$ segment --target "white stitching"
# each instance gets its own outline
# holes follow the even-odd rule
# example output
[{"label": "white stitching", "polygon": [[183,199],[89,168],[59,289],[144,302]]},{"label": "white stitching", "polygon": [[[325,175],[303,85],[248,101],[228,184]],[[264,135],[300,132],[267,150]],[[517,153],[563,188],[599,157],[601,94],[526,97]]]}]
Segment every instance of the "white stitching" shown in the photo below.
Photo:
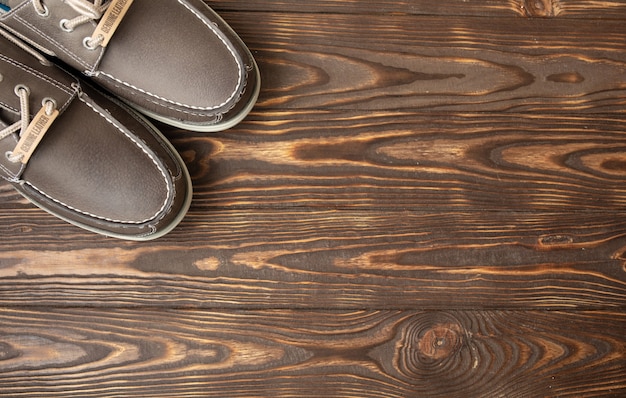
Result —
[{"label": "white stitching", "polygon": [[0,167],[4,173],[2,174],[7,174],[2,176],[4,179],[10,182],[18,182],[19,180],[16,175],[20,175],[23,171],[25,167],[25,165],[21,165],[20,167],[20,171],[16,174],[14,173],[5,166],[1,164],[0,163]]},{"label": "white stitching", "polygon": [[162,205],[153,216],[141,221],[136,221],[116,220],[101,216],[96,215],[76,208],[69,205],[52,197],[31,183],[27,181],[24,182],[49,199],[71,210],[91,217],[110,222],[122,224],[134,224],[139,225],[154,220],[156,220],[166,207],[168,202],[171,197],[172,193],[166,173],[162,169],[152,155],[145,150],[133,137],[125,132],[123,128],[119,126],[113,119],[111,119],[87,102],[79,95],[79,99],[94,111],[106,120],[129,139],[150,158],[165,180],[167,188],[167,195]]},{"label": "white stitching", "polygon": [[39,29],[34,25],[30,24],[28,21],[23,19],[20,15],[16,14],[14,19],[19,21],[25,26],[29,28],[34,33],[38,35],[41,39],[46,41],[52,45],[56,47],[66,54],[72,59],[76,62],[86,67],[93,69],[98,63],[104,52],[103,48],[100,51],[100,53],[93,65],[82,59],[82,57],[78,54],[76,54],[69,49],[64,46],[60,41],[54,40],[47,34]]},{"label": "white stitching", "polygon": [[[35,76],[37,78],[44,81],[49,84],[64,92],[70,96],[66,102],[58,109],[61,110],[68,106],[74,97],[76,93],[68,88],[68,87],[61,84],[42,73],[36,70],[18,62],[10,58],[8,58],[0,54],[0,60],[1,60],[25,72]],[[11,107],[7,104],[5,104],[7,108],[17,111],[17,109]],[[76,79],[75,82],[79,82]]]},{"label": "white stitching", "polygon": [[[91,64],[85,60],[78,54],[76,54],[66,47],[59,41],[55,40],[50,36],[22,17],[18,12],[22,9],[32,5],[31,1],[27,1],[12,9],[10,13],[12,14],[14,20],[21,23],[25,27],[29,29],[41,39],[56,47],[64,53],[68,55],[71,59],[85,67],[94,70],[100,62],[105,52],[103,48],[99,50],[99,54],[94,63]],[[26,36],[18,34],[22,39],[32,43],[33,41]],[[33,43],[33,45],[38,46],[47,52],[51,50],[46,49],[38,43]],[[89,23],[95,28],[96,24],[92,22]],[[53,53],[49,55],[54,55],[54,50]]]},{"label": "white stitching", "polygon": [[[171,104],[176,106],[188,108],[201,111],[210,111],[218,109],[222,107],[232,100],[235,96],[239,90],[234,90],[234,91],[227,100],[220,104],[215,106],[207,107],[201,107],[177,102],[157,95],[137,87],[129,83],[116,78],[108,73],[99,70],[98,75],[104,75],[112,80],[121,84],[127,87],[140,92],[143,94],[153,97],[157,99]],[[161,105],[160,103],[153,101],[149,101],[157,105]],[[192,113],[185,111],[181,111],[187,113]],[[237,87],[239,87],[239,83],[238,81]],[[176,109],[174,108],[168,108],[171,109]]]},{"label": "white stitching", "polygon": [[[16,13],[14,18],[30,29],[34,33],[44,40],[57,47],[75,61],[90,69],[84,74],[88,75],[101,74],[123,85],[146,95],[171,104],[177,106],[192,109],[198,111],[213,111],[221,108],[231,101],[239,94],[239,88],[243,81],[244,74],[241,66],[236,54],[222,37],[211,22],[204,19],[202,15],[182,0],[177,1],[195,16],[216,35],[228,50],[234,59],[238,70],[238,79],[233,91],[224,102],[218,105],[207,107],[196,106],[173,101],[137,87],[128,82],[119,79],[110,74],[102,71],[96,72],[95,69],[106,52],[102,49],[96,61],[93,65],[85,61],[78,55],[73,53],[59,42],[52,39],[42,31],[22,18]],[[168,108],[180,112],[199,116],[200,114],[178,109]],[[157,105],[163,106],[162,104],[152,101],[151,102]],[[26,2],[21,6],[24,6],[30,2]]]},{"label": "white stitching", "polygon": [[[222,103],[218,105],[209,107],[201,107],[177,102],[157,95],[139,88],[129,83],[119,79],[105,72],[101,71],[97,72],[97,74],[101,74],[117,82],[144,94],[177,106],[203,111],[210,111],[218,109],[222,107],[232,100],[238,94],[239,88],[243,80],[243,73],[242,68],[235,53],[224,39],[219,35],[218,31],[214,28],[213,24],[205,20],[202,15],[181,0],[177,2],[186,8],[193,14],[217,36],[232,55],[238,68],[238,81],[229,97]],[[189,113],[191,112],[180,111],[185,113]]]},{"label": "white stitching", "polygon": [[[60,112],[66,108],[76,95],[76,92],[61,84],[40,72],[26,65],[20,63],[12,59],[0,54],[0,60],[37,78],[64,92],[70,96],[63,105],[59,109]],[[15,182],[19,181],[18,177],[22,174],[26,166],[22,165],[17,173],[14,173],[3,165],[0,165],[1,169],[11,178],[7,181]],[[18,112],[19,110],[9,105],[8,103],[0,102],[3,107],[14,112]]]}]

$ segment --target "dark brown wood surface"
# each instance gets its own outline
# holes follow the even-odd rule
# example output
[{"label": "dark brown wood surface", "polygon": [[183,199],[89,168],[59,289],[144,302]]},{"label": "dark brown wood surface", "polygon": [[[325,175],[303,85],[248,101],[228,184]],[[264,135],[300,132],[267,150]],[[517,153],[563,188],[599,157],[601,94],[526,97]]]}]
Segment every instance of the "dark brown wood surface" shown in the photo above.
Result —
[{"label": "dark brown wood surface", "polygon": [[205,135],[162,127],[191,169],[195,191],[191,210],[178,229],[150,243],[125,242],[86,233],[34,208],[6,183],[0,183],[0,397],[549,397],[626,396],[626,1],[569,0],[332,1],[318,0],[303,2],[226,0],[210,3],[236,30],[253,51],[262,73],[263,86],[257,107],[243,123],[224,133]]},{"label": "dark brown wood surface", "polygon": [[363,311],[240,311],[45,309],[13,309],[0,312],[3,334],[0,353],[4,368],[0,378],[4,393],[10,396],[185,396],[343,396],[376,397],[437,396],[502,396],[506,397],[618,395],[623,389],[623,336],[626,320],[620,311],[565,312],[533,311]]}]

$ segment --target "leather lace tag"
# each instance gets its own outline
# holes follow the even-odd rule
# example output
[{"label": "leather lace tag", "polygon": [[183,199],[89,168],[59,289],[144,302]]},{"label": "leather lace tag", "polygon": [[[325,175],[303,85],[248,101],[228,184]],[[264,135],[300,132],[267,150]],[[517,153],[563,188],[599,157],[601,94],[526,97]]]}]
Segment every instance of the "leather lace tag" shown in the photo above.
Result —
[{"label": "leather lace tag", "polygon": [[26,164],[43,137],[59,114],[59,110],[54,110],[50,116],[46,112],[46,107],[42,107],[35,117],[33,118],[25,132],[22,133],[20,139],[12,153],[15,156],[21,156],[21,163]]},{"label": "leather lace tag", "polygon": [[129,8],[132,3],[132,0],[113,0],[97,26],[91,38],[98,38],[100,35],[103,39],[101,46],[105,48],[108,44],[115,31],[118,27]]}]

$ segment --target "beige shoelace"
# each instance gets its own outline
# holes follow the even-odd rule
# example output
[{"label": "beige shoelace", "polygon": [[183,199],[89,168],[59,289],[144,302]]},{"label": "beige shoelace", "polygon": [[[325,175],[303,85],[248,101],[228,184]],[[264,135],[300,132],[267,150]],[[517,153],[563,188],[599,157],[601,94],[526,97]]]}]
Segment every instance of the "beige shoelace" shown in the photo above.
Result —
[{"label": "beige shoelace", "polygon": [[[92,36],[87,37],[83,40],[83,44],[89,49],[93,50],[100,46],[105,47],[130,6],[133,0],[93,0],[93,2],[85,0],[64,0],[65,3],[75,10],[79,14],[74,18],[61,20],[60,25],[63,30],[67,32],[72,32],[77,27],[91,21],[100,21]],[[39,15],[46,16],[49,12],[43,0],[34,0],[32,3]]]},{"label": "beige shoelace", "polygon": [[[20,111],[21,119],[13,124],[0,131],[0,140],[1,140],[18,131],[20,131],[20,138],[22,138],[24,133],[28,131],[31,125],[29,103],[30,90],[27,86],[21,85],[17,85],[14,90],[16,95],[20,98]],[[14,163],[20,162],[25,163],[28,159],[25,158],[31,155],[17,150],[21,145],[22,141],[21,139],[15,150],[6,152],[6,156],[8,160]],[[53,117],[57,109],[56,101],[50,98],[43,99],[41,113],[49,118]],[[36,134],[43,136],[44,132],[38,126],[39,130]],[[34,119],[40,118],[39,113]],[[34,150],[35,143],[32,150]]]},{"label": "beige shoelace", "polygon": [[26,44],[18,38],[8,31],[0,27],[0,35],[1,35],[8,40],[36,58],[41,64],[47,66],[52,64],[41,54],[31,47]]},{"label": "beige shoelace", "polygon": [[[27,132],[31,123],[29,117],[30,113],[29,104],[30,91],[28,87],[24,85],[17,85],[14,89],[15,94],[20,98],[20,120],[0,131],[0,140],[5,138],[16,132],[20,131],[20,139],[26,131]],[[44,65],[50,65],[49,61],[40,54],[17,38],[10,33],[0,28],[0,35],[1,35],[27,52],[36,58]],[[41,114],[49,117],[57,114],[57,102],[50,98],[43,99]],[[5,155],[12,163],[24,162],[28,160],[26,157],[31,156],[24,153],[15,153],[19,151],[8,151]],[[40,132],[42,136],[46,132]],[[3,78],[0,73],[0,80]]]}]

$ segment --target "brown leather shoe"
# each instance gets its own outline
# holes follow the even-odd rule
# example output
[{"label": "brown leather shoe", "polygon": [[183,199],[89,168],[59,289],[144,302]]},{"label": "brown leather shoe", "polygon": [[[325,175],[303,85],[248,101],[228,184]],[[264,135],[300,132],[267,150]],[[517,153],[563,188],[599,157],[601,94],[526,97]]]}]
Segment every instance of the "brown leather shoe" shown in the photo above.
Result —
[{"label": "brown leather shoe", "polygon": [[225,22],[201,0],[0,0],[5,6],[0,9],[0,25],[50,56],[54,56],[78,70],[141,112],[167,124],[190,130],[206,132],[225,130],[240,122],[252,108],[259,94],[260,80],[258,69],[250,52],[241,40]]},{"label": "brown leather shoe", "polygon": [[183,162],[167,140],[141,116],[118,101],[109,98],[62,70],[50,64],[40,55],[6,33],[0,31],[0,135],[0,177],[6,179],[25,197],[36,205],[60,218],[85,229],[109,236],[132,240],[148,240],[164,235],[179,223],[188,209],[191,197],[191,185],[189,175]]}]

